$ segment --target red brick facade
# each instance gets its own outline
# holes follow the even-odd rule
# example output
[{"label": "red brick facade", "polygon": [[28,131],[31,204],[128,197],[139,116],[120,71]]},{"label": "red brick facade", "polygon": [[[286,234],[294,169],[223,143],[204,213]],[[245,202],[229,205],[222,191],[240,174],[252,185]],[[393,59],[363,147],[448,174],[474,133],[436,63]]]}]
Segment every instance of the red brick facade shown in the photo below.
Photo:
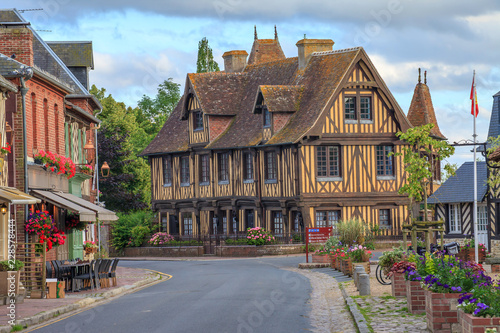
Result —
[{"label": "red brick facade", "polygon": [[0,53],[9,56],[15,55],[15,60],[25,64],[31,67],[34,63],[34,57],[32,44],[33,36],[31,32],[28,28],[20,28],[4,28],[0,29]]},{"label": "red brick facade", "polygon": [[459,324],[457,307],[458,303],[459,293],[436,293],[426,290],[425,291],[425,296],[427,327],[432,333],[446,333],[457,332]]},{"label": "red brick facade", "polygon": [[210,141],[214,140],[227,129],[231,122],[233,118],[232,117],[220,116],[209,116],[209,129]]},{"label": "red brick facade", "polygon": [[394,273],[391,278],[392,283],[391,284],[392,296],[395,297],[406,297],[406,284],[403,273]]}]

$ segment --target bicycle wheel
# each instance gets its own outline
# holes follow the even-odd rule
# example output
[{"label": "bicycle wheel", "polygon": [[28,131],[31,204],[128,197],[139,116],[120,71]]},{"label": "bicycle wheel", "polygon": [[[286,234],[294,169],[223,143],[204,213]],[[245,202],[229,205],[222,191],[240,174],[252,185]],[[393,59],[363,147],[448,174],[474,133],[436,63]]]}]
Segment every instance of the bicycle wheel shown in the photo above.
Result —
[{"label": "bicycle wheel", "polygon": [[382,267],[381,267],[378,265],[377,265],[375,274],[378,282],[383,285],[389,285],[391,284],[391,280],[384,274]]}]

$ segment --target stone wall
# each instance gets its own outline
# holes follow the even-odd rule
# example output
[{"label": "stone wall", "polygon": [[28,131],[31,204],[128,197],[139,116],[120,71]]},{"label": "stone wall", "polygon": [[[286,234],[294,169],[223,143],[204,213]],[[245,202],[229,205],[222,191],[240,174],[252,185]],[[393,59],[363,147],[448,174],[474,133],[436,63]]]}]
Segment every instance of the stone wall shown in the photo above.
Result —
[{"label": "stone wall", "polygon": [[203,255],[204,251],[203,246],[188,246],[184,247],[133,247],[124,249],[124,257],[194,257]]}]

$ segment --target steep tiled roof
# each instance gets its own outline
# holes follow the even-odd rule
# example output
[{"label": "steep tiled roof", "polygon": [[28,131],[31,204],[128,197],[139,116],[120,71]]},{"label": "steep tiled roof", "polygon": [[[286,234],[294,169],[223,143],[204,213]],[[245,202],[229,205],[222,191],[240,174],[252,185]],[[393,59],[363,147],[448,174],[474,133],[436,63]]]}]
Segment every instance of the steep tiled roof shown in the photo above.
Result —
[{"label": "steep tiled roof", "polygon": [[49,46],[65,64],[66,66],[71,67],[89,67],[94,69],[93,51],[92,46],[92,42],[87,41],[85,42],[46,42]]},{"label": "steep tiled roof", "polygon": [[163,152],[181,152],[187,150],[189,141],[186,123],[181,120],[181,114],[185,96],[183,96],[162,128],[155,138],[140,155],[152,155]]},{"label": "steep tiled roof", "polygon": [[431,130],[431,134],[438,138],[446,139],[444,135],[440,131],[435,114],[431,97],[429,87],[424,83],[419,82],[415,88],[414,93],[407,117],[413,126],[421,126],[430,123],[432,123],[436,126]]},{"label": "steep tiled roof", "polygon": [[270,112],[293,112],[299,109],[301,95],[304,90],[304,86],[295,86],[273,85],[260,85],[259,90],[262,94],[264,99],[264,103],[269,111]]},{"label": "steep tiled roof", "polygon": [[[263,145],[296,143],[314,128],[322,112],[327,112],[330,104],[343,86],[340,85],[347,77],[355,62],[361,59],[372,67],[371,62],[362,48],[313,53],[304,70],[298,70],[298,58],[296,57],[254,65],[247,65],[242,73],[216,73],[188,74],[185,95],[192,93],[198,98],[202,110],[205,114],[235,116],[226,131],[204,148],[223,149],[262,145],[262,114],[254,113],[254,109],[257,93],[263,91],[266,104],[270,107],[271,111],[295,111],[285,126]],[[175,113],[167,120],[161,133],[165,134],[154,139],[142,155],[158,154],[185,150],[188,145],[188,125],[184,120],[187,116],[184,99],[178,103]],[[380,78],[380,88],[387,92],[387,96],[394,108],[396,117],[401,125],[402,131],[412,126]],[[167,134],[182,135],[182,139],[170,140]],[[379,78],[378,73],[373,69],[375,77]],[[171,142],[159,142],[167,139]]]},{"label": "steep tiled roof", "polygon": [[6,77],[8,77],[17,76],[18,72],[21,68],[25,67],[25,65],[13,59],[6,55],[0,53],[0,74]]},{"label": "steep tiled roof", "polygon": [[[474,162],[464,162],[456,172],[456,175],[448,178],[428,200],[429,204],[474,202],[474,193],[473,189],[474,181]],[[486,181],[487,177],[487,169],[486,162],[482,161],[477,163],[477,197],[478,201],[482,201],[485,196],[487,189]]]},{"label": "steep tiled roof", "polygon": [[279,60],[285,59],[286,58],[283,51],[277,38],[275,39],[255,39],[248,60],[248,65],[259,64]]},{"label": "steep tiled roof", "polygon": [[16,14],[13,10],[3,10],[1,11],[0,12],[0,22],[22,22],[22,20]]},{"label": "steep tiled roof", "polygon": [[499,92],[494,95],[493,96],[493,102],[492,111],[490,119],[489,129],[488,133],[488,137],[498,137],[500,134],[500,92]]}]

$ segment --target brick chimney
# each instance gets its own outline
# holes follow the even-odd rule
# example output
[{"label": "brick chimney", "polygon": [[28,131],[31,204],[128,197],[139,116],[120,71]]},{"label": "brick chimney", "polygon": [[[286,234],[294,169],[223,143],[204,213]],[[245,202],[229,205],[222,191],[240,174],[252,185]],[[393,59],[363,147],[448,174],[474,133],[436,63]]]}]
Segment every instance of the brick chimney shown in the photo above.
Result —
[{"label": "brick chimney", "polygon": [[248,54],[245,50],[234,50],[223,53],[223,57],[224,61],[225,72],[228,73],[242,72],[246,65],[246,61]]},{"label": "brick chimney", "polygon": [[21,23],[18,25],[7,25],[9,26],[0,25],[0,39],[3,43],[0,43],[0,53],[10,57],[15,54],[15,60],[31,67],[34,65],[33,44],[33,35],[30,29],[24,26],[26,25]]},{"label": "brick chimney", "polygon": [[302,39],[297,42],[296,45],[298,48],[299,70],[303,70],[307,65],[311,57],[313,52],[331,51],[334,44],[333,40],[329,39]]}]

